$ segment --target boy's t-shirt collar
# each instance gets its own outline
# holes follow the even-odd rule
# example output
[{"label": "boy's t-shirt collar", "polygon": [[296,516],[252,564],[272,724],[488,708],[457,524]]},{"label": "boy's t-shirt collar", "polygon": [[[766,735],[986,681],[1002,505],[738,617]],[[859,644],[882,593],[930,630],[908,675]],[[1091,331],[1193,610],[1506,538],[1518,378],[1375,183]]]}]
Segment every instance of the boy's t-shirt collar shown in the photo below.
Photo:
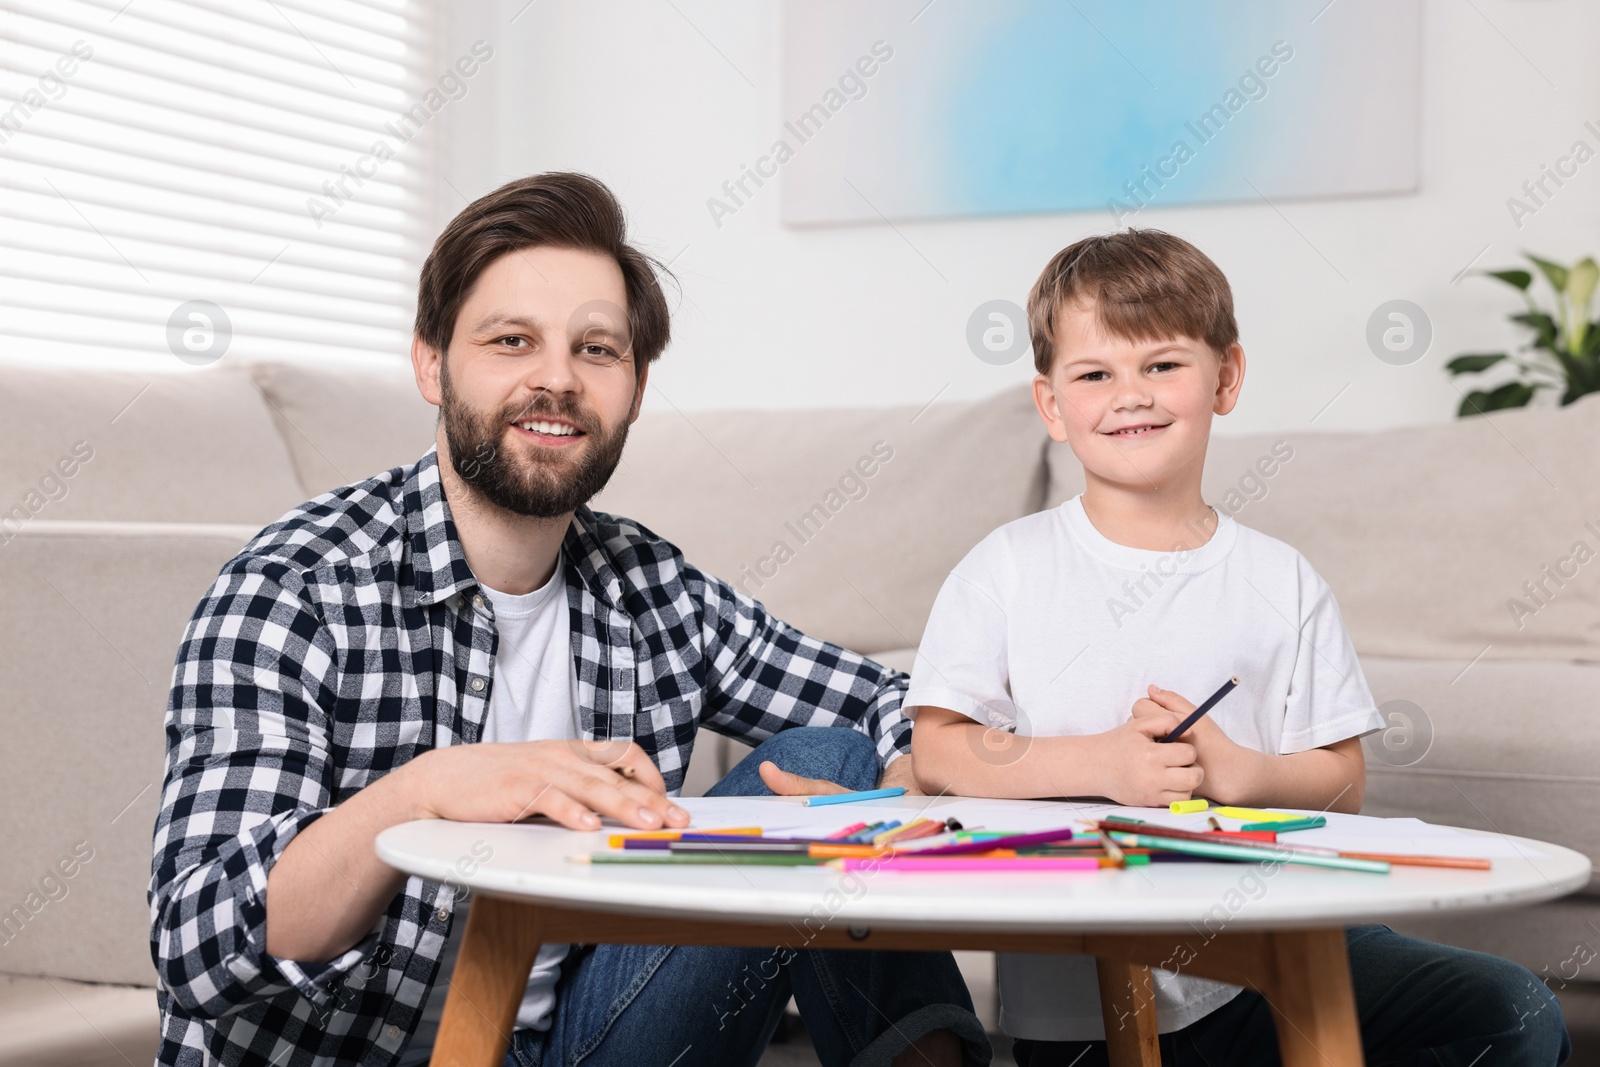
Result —
[{"label": "boy's t-shirt collar", "polygon": [[[1060,504],[1058,511],[1072,535],[1084,549],[1109,565],[1133,571],[1157,569],[1164,574],[1193,574],[1209,569],[1226,557],[1236,541],[1238,525],[1231,517],[1213,508],[1218,520],[1215,530],[1206,542],[1168,551],[1138,548],[1119,544],[1105,537],[1094,525],[1084,510],[1081,493]],[[1196,542],[1204,531],[1195,530],[1192,536]]]}]

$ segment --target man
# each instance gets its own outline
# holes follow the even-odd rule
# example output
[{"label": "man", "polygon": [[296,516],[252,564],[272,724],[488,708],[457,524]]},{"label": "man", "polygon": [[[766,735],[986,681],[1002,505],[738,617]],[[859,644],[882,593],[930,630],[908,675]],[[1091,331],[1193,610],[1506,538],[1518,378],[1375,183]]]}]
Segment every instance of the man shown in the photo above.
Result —
[{"label": "man", "polygon": [[[421,394],[442,410],[435,446],[419,462],[315,498],[267,528],[224,568],[194,614],[178,653],[167,717],[168,769],[155,835],[150,905],[163,1028],[160,1064],[358,1064],[386,1067],[426,1062],[465,920],[453,886],[402,875],[377,860],[372,841],[383,828],[417,818],[510,822],[540,814],[572,829],[596,829],[603,814],[640,829],[685,826],[688,815],[674,803],[700,724],[761,743],[716,792],[808,792],[875,783],[912,785],[903,676],[788,627],[641,526],[585,507],[615,469],[653,362],[669,341],[669,316],[652,261],[627,244],[621,210],[604,185],[578,174],[546,174],[511,183],[467,207],[440,236],[422,270],[412,362]],[[770,975],[774,950],[545,945],[530,976],[506,1065],[666,1065],[692,1047],[692,1064],[755,1064],[792,991],[826,1064],[987,1063],[988,1046],[949,954],[801,952],[770,982],[730,1003],[728,989],[751,968]]]}]

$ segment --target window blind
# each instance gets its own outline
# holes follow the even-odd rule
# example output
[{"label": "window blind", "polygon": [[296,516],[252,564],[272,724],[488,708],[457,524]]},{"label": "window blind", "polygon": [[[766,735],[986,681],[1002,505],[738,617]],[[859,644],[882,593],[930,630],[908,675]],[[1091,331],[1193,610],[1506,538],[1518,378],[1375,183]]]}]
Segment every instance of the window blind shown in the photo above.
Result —
[{"label": "window blind", "polygon": [[432,126],[440,101],[425,0],[0,0],[0,352],[62,360],[148,357],[200,364],[223,359],[404,358],[408,351],[416,274],[425,250]]}]

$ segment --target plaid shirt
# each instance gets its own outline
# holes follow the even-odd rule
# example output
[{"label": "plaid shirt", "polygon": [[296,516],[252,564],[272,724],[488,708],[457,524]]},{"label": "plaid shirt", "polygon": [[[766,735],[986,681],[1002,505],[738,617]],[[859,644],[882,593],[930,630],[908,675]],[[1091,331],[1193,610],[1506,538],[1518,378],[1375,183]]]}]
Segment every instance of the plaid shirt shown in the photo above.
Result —
[{"label": "plaid shirt", "polygon": [[[223,568],[191,619],[177,656],[166,720],[167,772],[154,837],[149,904],[163,1028],[158,1064],[392,1065],[420,1015],[452,920],[455,886],[410,876],[367,938],[328,963],[299,963],[266,953],[264,892],[272,865],[302,828],[376,779],[430,748],[478,741],[490,699],[498,634],[460,547],[432,449],[417,463],[317,497],[265,529]],[[791,725],[846,725],[874,736],[884,762],[910,750],[910,722],[900,713],[906,678],[842,648],[813,639],[771,617],[760,604],[686,563],[677,549],[638,524],[581,508],[562,545],[583,737],[629,738],[651,755],[672,793],[679,791],[701,725],[756,743]]]}]

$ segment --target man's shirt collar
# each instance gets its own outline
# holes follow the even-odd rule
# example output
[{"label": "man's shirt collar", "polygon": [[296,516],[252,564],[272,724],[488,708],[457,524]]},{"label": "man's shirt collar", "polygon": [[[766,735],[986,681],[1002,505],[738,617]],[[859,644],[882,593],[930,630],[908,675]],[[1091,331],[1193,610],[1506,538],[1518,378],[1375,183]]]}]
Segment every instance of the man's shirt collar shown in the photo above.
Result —
[{"label": "man's shirt collar", "polygon": [[[478,582],[468,565],[443,487],[436,445],[413,466],[402,487],[402,518],[408,550],[409,580],[401,581],[416,605],[429,606],[477,588]],[[579,508],[564,538],[563,549],[583,585],[598,599],[614,609],[621,606],[624,588],[601,542],[592,511],[586,506]]]}]

